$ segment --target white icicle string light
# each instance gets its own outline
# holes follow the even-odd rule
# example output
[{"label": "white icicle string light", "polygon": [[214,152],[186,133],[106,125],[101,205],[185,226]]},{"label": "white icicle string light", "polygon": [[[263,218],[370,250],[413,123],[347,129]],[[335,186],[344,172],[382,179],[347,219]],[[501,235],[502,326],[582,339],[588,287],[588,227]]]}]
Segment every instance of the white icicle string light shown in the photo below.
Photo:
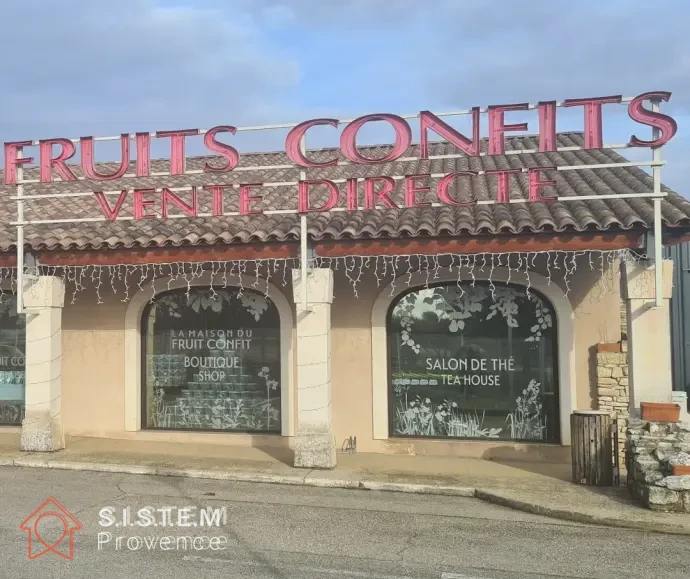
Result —
[{"label": "white icicle string light", "polygon": [[[460,297],[463,297],[465,292],[462,286],[462,263],[463,257],[458,255],[459,263],[457,269],[457,276],[456,285],[460,293]],[[449,268],[449,273],[452,273],[452,265],[454,261],[455,256],[451,256],[451,265]]]},{"label": "white icicle string light", "polygon": [[5,297],[5,293],[12,293],[12,286],[13,284],[11,280],[9,286],[9,292],[5,292],[5,286],[8,285],[7,282],[8,279],[12,280],[13,274],[11,268],[2,267],[0,270],[0,303],[2,303]]},{"label": "white icicle string light", "polygon": [[[39,274],[60,278],[67,290],[72,292],[72,304],[79,293],[90,287],[94,288],[98,304],[104,303],[102,291],[105,276],[109,283],[113,295],[124,294],[122,301],[128,301],[132,297],[131,290],[132,284],[141,291],[145,291],[144,285],[149,282],[152,299],[156,292],[156,281],[167,280],[167,290],[172,289],[172,284],[182,278],[189,294],[198,279],[210,269],[212,281],[209,285],[212,295],[219,285],[218,276],[222,271],[224,288],[228,285],[228,273],[234,274],[240,281],[240,287],[244,287],[242,277],[246,277],[248,270],[248,262],[208,262],[204,263],[176,262],[165,264],[148,264],[134,265],[124,264],[104,266],[97,265],[77,266],[39,266]],[[251,284],[255,286],[271,279],[270,265],[267,260],[258,260],[254,265],[258,280]],[[0,282],[15,278],[15,268],[0,269]],[[295,260],[274,259],[274,271],[281,267],[287,271]],[[228,265],[235,271],[228,272]],[[7,288],[0,288],[5,293]]]},{"label": "white icicle string light", "polygon": [[434,275],[433,280],[437,280],[439,277],[439,273],[440,267],[439,262],[438,255],[434,255],[433,257],[434,265]]},{"label": "white icicle string light", "polygon": [[[9,285],[9,293],[14,293],[13,289],[15,286],[15,280],[14,269],[12,268],[2,267],[0,275],[0,303],[4,297],[5,293],[5,287]],[[9,284],[6,281],[9,280]]]},{"label": "white icicle string light", "polygon": [[[396,258],[391,257],[383,256],[385,267],[384,272],[384,276],[386,275],[388,267],[388,263],[390,260],[390,265],[391,271],[395,271],[395,265],[397,262],[398,256],[394,257]],[[391,291],[390,295],[393,296],[395,292],[396,286],[396,278],[394,275],[391,285]],[[409,264],[409,258],[408,261]]]},{"label": "white icicle string light", "polygon": [[85,277],[86,275],[87,269],[86,267],[84,268],[80,268],[80,274],[78,284],[79,282],[79,291],[83,291],[85,289],[83,283]]},{"label": "white icicle string light", "polygon": [[75,304],[77,293],[79,288],[77,280],[77,274],[76,267],[69,267],[68,270],[68,274],[67,281],[73,283],[74,289],[72,295],[71,304]]},{"label": "white icicle string light", "polygon": [[365,262],[365,258],[360,260],[359,269],[357,277],[357,283],[360,283],[363,274],[363,270],[366,262],[367,268],[370,262],[370,258],[367,257]]},{"label": "white icicle string light", "polygon": [[210,283],[209,283],[211,294],[211,299],[215,301],[218,295],[215,289],[214,284],[217,273],[216,267],[219,265],[215,263],[212,263],[211,266]]},{"label": "white icicle string light", "polygon": [[[401,284],[412,288],[416,277],[426,289],[439,281],[442,273],[452,273],[462,296],[468,284],[474,287],[478,278],[487,280],[493,296],[498,283],[495,274],[499,268],[507,272],[507,283],[515,283],[516,274],[525,279],[525,292],[529,296],[532,289],[532,274],[537,273],[545,276],[548,284],[556,282],[562,286],[565,295],[571,295],[573,277],[581,266],[600,275],[584,301],[600,301],[605,292],[617,290],[618,264],[638,263],[648,258],[630,250],[580,251],[575,252],[555,251],[460,254],[376,256],[315,257],[310,259],[310,267],[331,269],[348,281],[355,297],[360,297],[360,286],[369,274],[377,287],[390,286],[391,295],[395,295]],[[239,260],[130,265],[38,266],[39,274],[59,277],[71,295],[71,303],[75,302],[79,294],[89,289],[95,290],[97,304],[105,303],[103,288],[108,284],[113,295],[123,297],[122,301],[129,301],[133,294],[132,289],[149,292],[153,301],[160,283],[169,290],[181,279],[187,297],[204,275],[209,273],[210,281],[202,281],[216,300],[218,289],[236,285],[239,296],[245,290],[248,277],[256,278],[249,286],[269,297],[269,284],[273,280],[286,289],[291,282],[290,270],[299,269],[299,258],[272,258],[254,260]],[[16,268],[1,267],[0,272],[0,302],[7,292],[16,293]],[[647,289],[648,276],[640,276],[638,284],[629,290],[634,296]]]},{"label": "white icicle string light", "polygon": [[186,295],[188,302],[190,297],[191,291],[191,280],[188,278],[186,269],[183,263],[182,270],[182,276],[186,284]]},{"label": "white icicle string light", "polygon": [[470,276],[472,280],[470,286],[475,287],[476,282],[473,271],[474,263],[470,264],[469,258],[467,258],[467,264],[464,263],[466,256],[458,255],[457,279],[456,284],[460,291],[460,297],[464,296],[465,292],[463,285],[463,280],[462,275],[463,269],[469,269]]},{"label": "white icicle string light", "polygon": [[221,288],[226,289],[228,285],[228,264],[227,262],[223,262],[223,271],[222,280],[223,284]]},{"label": "white icicle string light", "polygon": [[148,274],[148,266],[141,268],[141,273],[138,284],[139,290],[139,291],[143,292],[143,284],[145,281]]},{"label": "white icicle string light", "polygon": [[493,275],[495,267],[495,260],[494,258],[495,254],[490,254],[491,256],[491,268],[489,272],[489,276],[488,278],[492,299],[496,300],[495,299],[495,285],[493,282]]},{"label": "white icicle string light", "polygon": [[351,259],[352,267],[349,267],[347,258],[344,258],[345,274],[351,285],[354,293],[355,298],[359,297],[357,290],[357,282],[351,274],[355,267],[355,258],[353,255]]},{"label": "white icicle string light", "polygon": [[255,262],[256,266],[256,273],[254,281],[252,284],[252,288],[255,289],[257,288],[260,280],[261,272],[261,268],[263,264],[263,260],[260,259]]},{"label": "white icicle string light", "polygon": [[[0,270],[0,303],[2,303],[5,296],[5,287],[7,284],[7,280],[12,274],[11,268],[2,267]],[[10,293],[12,293],[11,290],[11,283],[10,286]]]},{"label": "white icicle string light", "polygon": [[[265,279],[266,287],[268,288],[271,282],[272,274],[271,268],[271,264],[270,260],[267,260],[266,265],[266,274]],[[257,274],[257,278],[259,277]]]},{"label": "white icicle string light", "polygon": [[547,278],[547,282],[548,286],[550,286],[552,281],[551,266],[551,253],[547,253],[546,258],[547,256],[546,264]]},{"label": "white icicle string light", "polygon": [[103,302],[102,298],[100,293],[103,282],[102,279],[102,271],[103,271],[101,267],[98,266],[95,268],[98,273],[97,278],[96,288],[97,300],[97,304],[102,304]]},{"label": "white icicle string light", "polygon": [[[150,282],[150,288],[151,296],[150,301],[154,300],[156,293],[156,279],[162,278],[163,274],[163,268],[161,264],[154,264],[152,268],[152,272]],[[158,269],[158,274],[156,273]]]},{"label": "white icicle string light", "polygon": [[530,298],[531,296],[530,290],[531,284],[530,274],[529,253],[527,253],[525,257],[525,274],[527,282],[526,293],[527,297]]}]

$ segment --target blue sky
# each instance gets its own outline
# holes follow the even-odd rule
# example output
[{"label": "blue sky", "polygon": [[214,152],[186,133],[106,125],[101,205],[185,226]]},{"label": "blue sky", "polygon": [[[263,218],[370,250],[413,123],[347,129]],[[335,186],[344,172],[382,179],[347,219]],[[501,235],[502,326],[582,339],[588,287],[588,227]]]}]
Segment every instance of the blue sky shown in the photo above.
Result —
[{"label": "blue sky", "polygon": [[[663,169],[664,182],[687,195],[690,189],[690,38],[685,29],[690,19],[690,2],[679,0],[640,1],[479,0],[101,0],[25,0],[21,3],[1,2],[4,85],[0,95],[0,131],[3,141],[69,136],[116,134],[123,132],[297,121],[320,116],[346,117],[375,112],[409,113],[423,109],[442,110],[518,102],[618,94],[632,95],[651,90],[672,90],[672,101],[663,108],[679,121],[679,135],[663,150],[669,166]],[[624,107],[608,107],[605,116],[605,141],[625,142],[633,131],[644,137],[644,131],[627,119]],[[233,142],[243,151],[281,148],[285,133],[239,135]],[[560,113],[558,130],[582,129],[580,110]],[[372,127],[365,139],[384,143],[390,135],[386,128]],[[315,145],[336,145],[326,131],[315,138]],[[527,115],[531,131],[537,131],[535,116]],[[635,159],[651,156],[647,150],[635,152]],[[507,121],[518,122],[521,115],[513,113]],[[108,156],[111,151],[103,147],[98,156]]]}]

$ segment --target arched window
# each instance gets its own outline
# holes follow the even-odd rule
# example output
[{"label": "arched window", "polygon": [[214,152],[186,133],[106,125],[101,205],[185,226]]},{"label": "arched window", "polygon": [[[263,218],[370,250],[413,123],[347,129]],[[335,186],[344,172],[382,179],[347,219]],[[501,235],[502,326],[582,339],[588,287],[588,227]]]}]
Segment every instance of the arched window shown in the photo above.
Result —
[{"label": "arched window", "polygon": [[387,321],[389,364],[389,427],[391,436],[459,438],[559,442],[559,425],[556,316],[550,303],[538,293],[521,286],[477,281],[473,283],[446,284],[410,291],[397,298],[390,308]]},{"label": "arched window", "polygon": [[9,424],[16,425],[20,424],[24,416],[25,392],[25,329],[24,318],[17,314],[16,296],[4,294],[0,302],[0,424]]},{"label": "arched window", "polygon": [[193,288],[169,291],[161,294],[144,310],[142,327],[143,397],[142,427],[147,428],[213,430],[248,432],[281,432],[281,383],[280,317],[275,303],[253,290]]}]

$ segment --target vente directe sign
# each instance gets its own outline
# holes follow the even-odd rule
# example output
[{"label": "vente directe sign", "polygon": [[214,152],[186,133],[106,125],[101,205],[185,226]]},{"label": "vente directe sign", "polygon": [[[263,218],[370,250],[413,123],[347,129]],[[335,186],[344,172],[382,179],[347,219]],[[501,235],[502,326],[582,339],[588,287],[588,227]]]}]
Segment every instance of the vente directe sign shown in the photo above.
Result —
[{"label": "vente directe sign", "polygon": [[[18,167],[37,163],[41,183],[53,182],[55,172],[64,181],[80,180],[68,163],[79,151],[81,169],[86,180],[104,182],[130,177],[149,177],[151,173],[151,139],[170,139],[169,175],[184,175],[186,171],[185,143],[187,138],[202,135],[205,148],[217,157],[217,161],[204,163],[203,173],[209,177],[233,171],[240,164],[240,154],[235,147],[218,139],[221,134],[235,135],[237,128],[229,125],[220,125],[205,131],[191,129],[120,135],[121,161],[118,169],[105,173],[97,168],[94,157],[94,136],[81,137],[78,142],[65,138],[5,143],[5,185],[18,185]],[[490,170],[482,172],[467,170],[440,175],[418,174],[404,176],[404,203],[399,205],[390,196],[396,184],[391,176],[379,176],[343,179],[347,210],[429,206],[417,196],[431,191],[431,179],[436,176],[435,191],[440,203],[452,206],[476,205],[477,199],[454,199],[450,186],[459,179],[475,179],[481,172],[497,178],[497,203],[509,202],[509,180],[514,173],[528,172],[529,202],[546,201],[556,198],[543,195],[542,187],[556,184],[545,175],[556,167],[539,166],[525,169]],[[107,193],[117,195],[111,204],[104,190],[93,192],[106,220],[117,219],[126,200],[131,194],[134,219],[166,218],[171,204],[190,217],[198,216],[199,195],[210,195],[214,215],[224,215],[223,203],[226,190],[239,189],[239,215],[254,215],[264,212],[256,206],[261,200],[260,190],[264,183],[226,184],[211,183],[189,188],[191,194],[183,198],[169,188],[126,189]],[[395,114],[382,113],[366,115],[347,123],[340,136],[339,150],[346,164],[370,165],[395,161],[404,156],[412,144],[412,130],[407,120]],[[528,130],[528,123],[505,124],[505,112],[535,109],[538,120],[539,152],[557,151],[556,122],[557,101],[544,101],[531,108],[527,103],[489,106],[485,109],[488,119],[488,156],[505,154],[505,133]],[[429,132],[439,135],[468,157],[480,155],[480,107],[469,110],[472,122],[471,136],[464,135],[433,113],[423,110],[416,118],[421,138],[416,153],[419,160],[429,159]],[[677,131],[675,119],[652,108],[651,103],[670,100],[671,92],[656,91],[641,94],[631,99],[627,108],[629,117],[636,123],[656,129],[655,138],[646,141],[631,135],[628,145],[634,147],[659,147],[673,138]],[[298,212],[328,211],[338,206],[342,197],[341,183],[326,179],[303,179],[296,182],[299,197]],[[341,123],[338,119],[320,118],[302,122],[291,129],[285,141],[285,154],[296,167],[325,168],[339,164],[335,150],[329,159],[317,161],[301,148],[302,139],[313,126],[328,126],[337,129]],[[561,107],[582,107],[584,114],[584,149],[603,148],[603,129],[602,110],[605,105],[623,102],[622,95],[564,100]],[[377,121],[388,123],[395,131],[394,143],[382,158],[366,157],[357,146],[357,135],[365,124]],[[327,188],[328,200],[316,208],[310,199],[310,189],[318,186]],[[25,148],[38,146],[37,160],[25,153]],[[363,204],[359,198],[359,181],[363,181],[364,197]],[[149,213],[158,202],[159,216]],[[130,148],[133,140],[137,152],[134,160]],[[134,174],[128,173],[133,160]]]}]

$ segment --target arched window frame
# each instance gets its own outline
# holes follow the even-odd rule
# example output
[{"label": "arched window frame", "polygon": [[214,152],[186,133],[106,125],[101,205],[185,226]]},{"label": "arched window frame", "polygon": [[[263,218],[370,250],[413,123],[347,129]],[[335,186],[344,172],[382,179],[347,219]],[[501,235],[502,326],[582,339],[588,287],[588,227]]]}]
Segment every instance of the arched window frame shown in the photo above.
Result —
[{"label": "arched window frame", "polygon": [[[491,275],[477,271],[472,272],[476,280],[503,282],[533,288],[549,301],[556,315],[557,337],[556,351],[557,355],[560,439],[560,445],[570,446],[570,415],[576,407],[574,333],[574,313],[568,298],[558,286],[539,274],[511,271],[506,268],[495,268]],[[375,301],[372,312],[372,353],[373,439],[384,440],[389,438],[390,419],[389,414],[389,394],[390,370],[389,366],[387,321],[391,305],[404,294],[409,293],[411,289],[422,289],[428,285],[436,285],[444,283],[456,283],[458,279],[457,268],[453,272],[444,267],[434,275],[433,284],[429,283],[426,273],[415,273],[399,277],[384,288]],[[461,279],[466,282],[472,279],[469,270],[461,272]],[[500,444],[505,444],[507,440],[501,440]]]},{"label": "arched window frame", "polygon": [[[211,273],[207,272],[188,284],[185,280],[175,280],[171,281],[160,279],[155,281],[153,294],[150,287],[133,295],[128,305],[125,317],[125,431],[134,432],[142,430],[142,340],[143,315],[153,296],[172,290],[190,287],[209,288],[211,281]],[[294,436],[295,426],[294,358],[293,335],[293,315],[291,306],[287,299],[277,287],[264,279],[248,276],[226,275],[221,282],[229,288],[245,287],[263,293],[268,292],[267,297],[272,300],[278,310],[280,321],[281,385],[281,436]],[[234,436],[247,434],[222,431],[208,431],[211,436],[225,435]],[[215,282],[217,288],[219,281],[217,275]],[[265,435],[258,431],[255,435]]]},{"label": "arched window frame", "polygon": [[[3,300],[11,299],[15,300],[14,306],[10,306],[10,308],[14,307],[16,311],[16,303],[17,295],[14,291],[13,285],[9,282],[1,282],[0,287],[5,294]],[[24,369],[24,389],[23,412],[25,412],[26,406],[26,345],[25,343],[24,362],[25,360]],[[4,428],[21,428],[21,419],[20,422],[12,422],[0,421],[0,426]],[[24,331],[24,338],[26,338],[26,320],[24,319],[21,325]],[[22,314],[17,314],[18,318]]]}]

